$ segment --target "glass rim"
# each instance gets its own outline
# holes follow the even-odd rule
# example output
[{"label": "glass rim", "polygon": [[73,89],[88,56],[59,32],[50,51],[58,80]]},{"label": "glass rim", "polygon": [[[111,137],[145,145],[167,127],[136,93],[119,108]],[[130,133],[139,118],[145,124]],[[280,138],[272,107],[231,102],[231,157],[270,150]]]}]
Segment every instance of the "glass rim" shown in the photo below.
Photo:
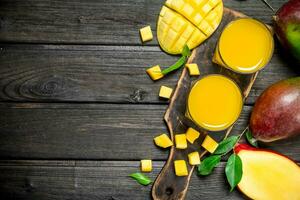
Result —
[{"label": "glass rim", "polygon": [[[272,56],[274,52],[274,40],[272,31],[271,31],[265,23],[260,20],[256,19],[257,18],[246,17],[242,17],[237,19],[236,19],[227,24],[224,28],[221,34],[217,43],[217,47],[216,47],[220,58],[221,60],[225,65],[224,67],[225,67],[230,70],[240,74],[252,74],[257,72],[265,68],[272,58]],[[254,20],[259,23],[263,25],[266,29],[270,35],[272,39],[271,40],[271,45],[272,47],[270,53],[268,57],[265,61],[265,64],[261,67],[251,72],[245,72],[239,71],[235,69],[234,69],[229,65],[227,64],[220,51],[220,46],[219,44],[223,34],[224,30],[230,25],[235,22],[240,20],[244,20],[245,19],[249,19]]]}]

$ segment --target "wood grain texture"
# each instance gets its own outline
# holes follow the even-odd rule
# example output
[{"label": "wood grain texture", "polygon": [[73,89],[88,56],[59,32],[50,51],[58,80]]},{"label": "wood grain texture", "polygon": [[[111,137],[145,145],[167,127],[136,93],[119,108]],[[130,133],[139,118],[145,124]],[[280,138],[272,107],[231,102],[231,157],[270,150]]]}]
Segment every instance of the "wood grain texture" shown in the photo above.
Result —
[{"label": "wood grain texture", "polygon": [[[55,102],[104,102],[127,103],[153,103],[168,104],[165,100],[158,98],[158,94],[160,85],[166,85],[174,88],[180,75],[181,70],[162,79],[156,82],[152,81],[144,71],[151,65],[159,64],[163,67],[171,65],[176,61],[178,57],[166,55],[158,47],[120,46],[66,45],[14,45],[2,44],[0,47],[0,101]],[[300,73],[300,67],[296,66],[294,62],[279,54],[283,53],[276,49],[273,58],[266,68],[261,71],[245,104],[253,104],[262,91],[271,84],[282,79],[299,75]],[[208,73],[207,62],[215,46],[206,46],[198,53],[203,55],[204,60],[198,60],[202,73]]]},{"label": "wood grain texture", "polygon": [[[126,105],[104,104],[52,104],[44,103],[40,104],[22,103],[0,103],[0,157],[14,159],[98,159],[135,160],[149,158],[157,160],[165,160],[168,155],[168,150],[165,151],[158,148],[153,144],[153,137],[167,131],[164,123],[162,117],[166,109],[166,105]],[[283,141],[276,145],[269,145],[268,148],[281,152],[300,162],[300,137],[298,137]],[[236,124],[236,128],[232,134],[237,134],[241,132],[246,125],[251,110],[251,106],[245,106],[240,118]]]},{"label": "wood grain texture", "polygon": [[[15,161],[0,161],[0,196],[6,200],[15,199],[28,199],[35,200],[46,199],[57,200],[61,199],[76,200],[98,199],[105,200],[141,200],[150,199],[150,193],[151,185],[146,187],[140,185],[133,180],[128,175],[139,170],[139,162],[135,161],[76,161],[72,160],[64,161]],[[207,199],[205,200],[224,199],[228,199],[232,200],[241,199],[242,195],[237,191],[230,193],[225,181],[224,170],[224,163],[221,163],[210,177],[199,177],[194,173],[191,179],[192,183],[187,196],[186,200]],[[163,165],[163,162],[153,162],[153,172],[147,174],[153,181]]]},{"label": "wood grain texture", "polygon": [[[141,43],[138,30],[146,25],[151,25],[153,31],[156,31],[156,20],[164,0],[104,0],[100,1],[94,0],[73,0],[69,1],[59,0],[50,1],[42,0],[0,0],[0,41],[6,42],[57,43],[108,44],[115,44],[120,45],[128,44],[132,45]],[[271,23],[272,11],[260,1],[251,1],[225,0],[225,6],[242,12],[252,17],[255,17],[267,23]],[[273,0],[269,1],[276,10],[284,1],[284,0]],[[155,34],[153,41],[147,44],[153,45],[157,43]]]}]

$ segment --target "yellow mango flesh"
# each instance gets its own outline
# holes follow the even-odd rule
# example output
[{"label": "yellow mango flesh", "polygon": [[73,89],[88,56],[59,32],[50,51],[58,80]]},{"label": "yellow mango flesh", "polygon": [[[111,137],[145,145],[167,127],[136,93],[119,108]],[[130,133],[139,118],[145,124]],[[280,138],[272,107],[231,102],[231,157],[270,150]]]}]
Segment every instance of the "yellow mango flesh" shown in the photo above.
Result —
[{"label": "yellow mango flesh", "polygon": [[173,54],[180,54],[185,44],[187,44],[190,49],[194,48],[204,41],[206,39],[213,33],[220,23],[222,18],[223,12],[223,4],[222,0],[167,0],[161,11],[158,19],[157,28],[157,37],[160,45],[162,49],[168,53]]},{"label": "yellow mango flesh", "polygon": [[152,160],[141,160],[141,171],[144,172],[151,172],[152,170]]},{"label": "yellow mango flesh", "polygon": [[161,69],[159,65],[155,65],[157,66],[154,66],[146,70],[146,71],[152,80],[157,80],[163,77],[164,75],[162,73]]},{"label": "yellow mango flesh", "polygon": [[186,134],[178,134],[174,136],[176,137],[175,138],[176,148],[181,149],[186,149],[187,147],[187,145]]},{"label": "yellow mango flesh", "polygon": [[168,99],[170,98],[172,93],[173,89],[165,86],[161,86],[159,94],[160,97]]},{"label": "yellow mango flesh", "polygon": [[300,167],[295,163],[285,157],[272,152],[262,151],[241,150],[238,154],[242,160],[243,166],[243,175],[241,180],[238,186],[241,191],[251,199],[270,200],[300,200]]},{"label": "yellow mango flesh", "polygon": [[188,172],[185,160],[175,160],[174,163],[175,170],[175,174],[178,176],[187,176],[188,174]]},{"label": "yellow mango flesh", "polygon": [[186,133],[186,138],[192,145],[196,139],[200,136],[200,133],[194,129],[190,127],[190,129],[189,127]]},{"label": "yellow mango flesh", "polygon": [[188,153],[189,164],[192,165],[196,165],[200,164],[200,157],[198,152],[193,152],[189,154]]},{"label": "yellow mango flesh", "polygon": [[154,141],[156,145],[163,148],[167,148],[173,145],[173,143],[171,139],[165,134],[162,134],[154,138]]},{"label": "yellow mango flesh", "polygon": [[208,135],[207,135],[204,140],[201,146],[207,150],[208,152],[213,153],[216,149],[218,147],[218,143],[212,138]]}]

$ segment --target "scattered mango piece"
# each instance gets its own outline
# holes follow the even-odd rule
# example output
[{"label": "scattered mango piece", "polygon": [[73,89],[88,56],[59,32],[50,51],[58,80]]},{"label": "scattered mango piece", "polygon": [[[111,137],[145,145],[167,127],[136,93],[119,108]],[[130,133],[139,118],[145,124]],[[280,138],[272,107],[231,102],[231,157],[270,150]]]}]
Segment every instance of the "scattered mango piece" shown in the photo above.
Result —
[{"label": "scattered mango piece", "polygon": [[188,172],[185,160],[175,160],[174,163],[175,170],[175,174],[178,176],[187,176],[188,174]]},{"label": "scattered mango piece", "polygon": [[189,72],[189,73],[191,76],[195,76],[200,75],[200,73],[198,65],[195,63],[190,63],[192,64],[188,64],[184,65],[188,68]]},{"label": "scattered mango piece", "polygon": [[141,171],[144,172],[151,172],[152,170],[152,160],[141,160]]},{"label": "scattered mango piece", "polygon": [[207,150],[208,152],[213,153],[216,149],[218,147],[218,143],[212,138],[208,135],[207,135],[204,140],[201,146]]},{"label": "scattered mango piece", "polygon": [[140,29],[140,35],[143,42],[145,42],[153,39],[153,35],[151,29],[151,27],[150,26],[146,26],[146,27]]},{"label": "scattered mango piece", "polygon": [[164,76],[161,71],[161,69],[159,65],[155,65],[157,66],[154,66],[150,68],[149,67],[146,71],[152,80],[157,80],[163,77]]},{"label": "scattered mango piece", "polygon": [[187,145],[186,134],[178,134],[174,136],[176,137],[175,138],[176,148],[181,149],[186,149],[187,147]]},{"label": "scattered mango piece", "polygon": [[173,145],[173,143],[171,139],[165,134],[162,134],[154,138],[154,141],[156,145],[163,148],[167,148]]},{"label": "scattered mango piece", "polygon": [[190,129],[189,127],[186,133],[186,138],[192,145],[196,139],[199,138],[200,134],[199,132],[194,129],[190,127]]},{"label": "scattered mango piece", "polygon": [[159,96],[163,98],[169,99],[172,93],[173,89],[165,86],[162,86],[160,87]]},{"label": "scattered mango piece", "polygon": [[201,161],[200,162],[200,157],[198,152],[196,151],[194,152],[193,152],[189,154],[188,153],[189,164],[192,165],[199,165]]}]

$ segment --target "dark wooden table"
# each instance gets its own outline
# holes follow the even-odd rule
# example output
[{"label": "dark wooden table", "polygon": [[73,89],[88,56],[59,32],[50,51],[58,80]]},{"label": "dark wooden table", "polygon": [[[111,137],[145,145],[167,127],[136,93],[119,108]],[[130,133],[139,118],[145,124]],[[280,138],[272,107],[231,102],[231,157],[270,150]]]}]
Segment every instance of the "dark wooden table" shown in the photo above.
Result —
[{"label": "dark wooden table", "polygon": [[[153,145],[153,136],[167,131],[162,118],[168,103],[157,97],[159,86],[163,84],[174,87],[179,76],[179,72],[153,83],[145,73],[146,68],[155,64],[166,66],[171,64],[178,58],[166,54],[158,47],[156,37],[151,42],[141,45],[138,29],[146,25],[151,25],[154,34],[156,30],[156,21],[163,0],[0,0],[0,158],[0,199],[110,199],[121,200],[150,199],[151,186],[145,187],[139,185],[127,176],[131,173],[139,170],[139,160],[149,158],[154,160],[154,171],[149,175],[153,180],[159,172],[168,155],[168,151],[161,150]],[[277,56],[259,75],[237,125],[236,134],[246,126],[248,117],[256,98],[268,85],[285,78],[299,75],[299,66],[283,56]],[[193,176],[186,199],[239,199],[243,197],[236,191],[230,193],[225,181],[222,163],[212,176],[204,178]],[[270,24],[272,13],[260,0],[225,0],[225,5]],[[300,137],[268,145],[268,148],[277,150],[300,162]],[[284,0],[269,0],[275,9],[279,8]],[[277,44],[274,54],[283,54]]]}]

